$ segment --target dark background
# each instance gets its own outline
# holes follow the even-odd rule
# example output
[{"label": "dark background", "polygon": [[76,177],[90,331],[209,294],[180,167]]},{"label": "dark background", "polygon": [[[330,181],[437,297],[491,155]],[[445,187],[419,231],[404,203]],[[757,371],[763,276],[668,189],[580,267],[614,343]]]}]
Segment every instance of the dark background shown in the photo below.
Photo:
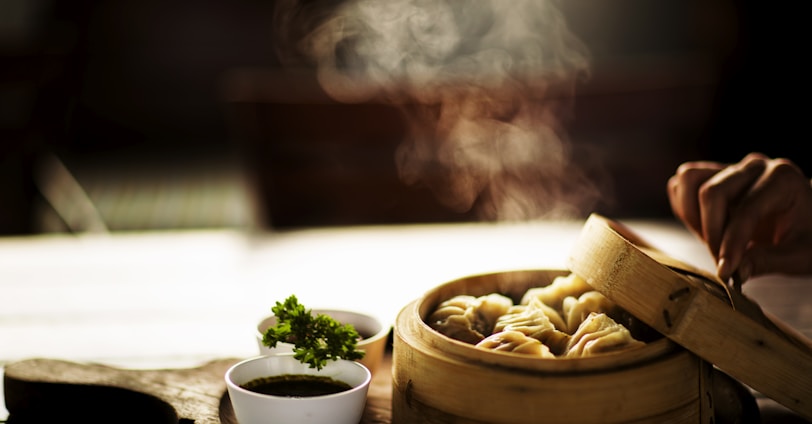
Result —
[{"label": "dark background", "polygon": [[[8,0],[0,4],[0,235],[29,234],[60,229],[42,225],[47,211],[34,180],[43,153],[55,153],[86,188],[112,230],[232,226],[291,227],[302,226],[461,221],[475,219],[470,213],[450,212],[439,205],[425,189],[404,186],[396,177],[393,153],[404,125],[392,109],[379,105],[340,106],[322,98],[309,75],[279,80],[272,71],[279,69],[271,24],[274,5],[272,0],[75,0]],[[799,11],[746,1],[569,0],[561,3],[574,32],[586,43],[593,56],[593,76],[579,88],[570,133],[574,150],[605,184],[604,200],[594,210],[616,217],[671,217],[664,189],[667,179],[682,161],[698,159],[736,161],[752,150],[792,158],[810,175],[810,159],[804,154],[809,93],[803,16]],[[121,211],[147,211],[153,219],[125,220]],[[247,196],[228,197],[230,182],[246,185]],[[196,193],[206,199],[195,206],[177,200]],[[225,209],[243,201],[246,211],[227,216]],[[165,218],[183,214],[183,207],[197,211],[198,218]],[[93,190],[106,181],[108,191]]]}]

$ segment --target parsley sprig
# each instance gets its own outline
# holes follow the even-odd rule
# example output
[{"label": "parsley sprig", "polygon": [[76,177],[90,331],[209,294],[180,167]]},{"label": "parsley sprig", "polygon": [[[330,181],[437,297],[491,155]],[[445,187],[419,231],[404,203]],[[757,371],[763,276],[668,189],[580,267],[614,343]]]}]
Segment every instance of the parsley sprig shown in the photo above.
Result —
[{"label": "parsley sprig", "polygon": [[311,368],[321,369],[325,366],[328,360],[346,359],[355,360],[363,358],[364,352],[355,349],[360,335],[352,325],[340,323],[328,315],[322,314],[313,315],[310,310],[301,305],[295,295],[291,295],[282,303],[277,301],[272,311],[276,318],[276,325],[272,326],[266,330],[263,336],[263,344],[273,349],[280,342],[290,343],[294,345],[294,357],[303,363],[309,364]]}]

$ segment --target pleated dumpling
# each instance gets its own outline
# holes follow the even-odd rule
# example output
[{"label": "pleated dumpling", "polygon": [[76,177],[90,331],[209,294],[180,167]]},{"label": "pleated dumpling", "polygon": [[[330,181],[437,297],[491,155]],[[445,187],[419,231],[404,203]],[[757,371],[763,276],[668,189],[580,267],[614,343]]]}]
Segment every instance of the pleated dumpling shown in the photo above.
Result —
[{"label": "pleated dumpling", "polygon": [[469,295],[457,295],[440,303],[430,317],[428,321],[440,321],[452,315],[462,315],[476,301],[476,297]]},{"label": "pleated dumpling", "polygon": [[431,328],[451,338],[469,343],[475,344],[492,333],[496,320],[508,310],[513,304],[512,299],[496,293],[478,297],[467,295],[457,295],[441,303],[429,317],[427,322]]},{"label": "pleated dumpling", "polygon": [[537,299],[533,299],[528,305],[518,305],[510,309],[507,314],[500,317],[496,322],[494,329],[494,333],[498,333],[504,331],[516,331],[538,340],[547,346],[555,354],[561,354],[565,349],[569,340],[570,336],[562,331],[557,330],[548,313],[555,317],[559,321],[563,323],[563,321],[556,311],[552,310]]},{"label": "pleated dumpling", "polygon": [[451,338],[473,344],[477,343],[486,336],[474,330],[467,314],[466,313],[476,300],[475,296],[463,295],[457,295],[441,303],[429,317],[426,323],[433,329]]},{"label": "pleated dumpling", "polygon": [[538,340],[518,331],[501,331],[491,335],[476,344],[477,348],[503,352],[510,352],[523,354],[545,358],[555,358],[555,355],[551,353],[549,348]]},{"label": "pleated dumpling", "polygon": [[633,338],[628,329],[617,323],[605,314],[593,312],[584,320],[573,335],[566,349],[566,357],[583,357],[610,352],[623,350],[644,345],[644,343]]},{"label": "pleated dumpling", "polygon": [[519,303],[525,305],[530,303],[531,299],[536,298],[546,305],[558,311],[562,310],[563,299],[570,296],[578,297],[587,291],[594,290],[587,282],[573,273],[564,276],[558,276],[547,286],[531,288],[526,291]]},{"label": "pleated dumpling", "polygon": [[605,296],[598,291],[592,290],[584,293],[578,297],[570,296],[563,299],[562,310],[563,314],[566,319],[566,332],[572,334],[576,331],[582,322],[592,313],[603,313],[612,316],[617,309],[616,305]]},{"label": "pleated dumpling", "polygon": [[488,335],[494,332],[494,328],[498,318],[506,314],[513,305],[512,299],[506,296],[495,293],[481,296],[475,299],[469,313],[471,314],[470,319],[474,328],[483,335]]}]

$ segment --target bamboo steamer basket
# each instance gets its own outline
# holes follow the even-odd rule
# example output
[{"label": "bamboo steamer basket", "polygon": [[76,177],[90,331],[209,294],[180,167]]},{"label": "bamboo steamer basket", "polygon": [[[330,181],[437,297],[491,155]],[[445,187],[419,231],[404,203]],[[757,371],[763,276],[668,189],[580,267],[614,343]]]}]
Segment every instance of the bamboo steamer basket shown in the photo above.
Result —
[{"label": "bamboo steamer basket", "polygon": [[543,359],[520,354],[482,350],[470,344],[452,339],[430,328],[425,321],[441,302],[459,294],[478,296],[499,292],[518,301],[528,288],[548,285],[555,277],[569,274],[564,270],[520,270],[469,276],[440,285],[403,308],[396,319],[393,346],[393,377],[392,422],[396,424],[411,423],[583,423],[712,423],[710,380],[712,374],[710,366],[700,358],[664,337],[637,349],[577,359]]},{"label": "bamboo steamer basket", "polygon": [[[524,270],[469,276],[440,285],[400,310],[394,330],[392,423],[646,423],[713,423],[713,376],[714,367],[812,421],[812,342],[764,311],[739,291],[712,275],[659,252],[628,228],[594,213],[588,218],[568,262],[568,270]],[[638,349],[579,359],[537,359],[515,354],[480,350],[469,344],[453,340],[431,329],[424,321],[440,302],[459,294],[482,295],[498,292],[518,300],[527,288],[549,284],[557,276],[573,272],[632,315],[664,336]]]}]

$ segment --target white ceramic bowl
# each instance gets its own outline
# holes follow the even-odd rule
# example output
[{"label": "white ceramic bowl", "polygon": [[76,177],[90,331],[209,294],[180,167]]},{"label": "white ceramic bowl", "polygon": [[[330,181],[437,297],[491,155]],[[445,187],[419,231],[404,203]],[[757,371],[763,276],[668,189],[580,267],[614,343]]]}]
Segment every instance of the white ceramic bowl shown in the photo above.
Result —
[{"label": "white ceramic bowl", "polygon": [[[227,389],[237,421],[241,424],[280,423],[319,424],[358,424],[362,418],[371,377],[369,370],[358,362],[346,360],[330,361],[320,370],[301,363],[290,354],[279,354],[246,359],[232,366],[225,374]],[[334,394],[306,397],[292,397],[261,394],[239,386],[254,379],[286,374],[302,374],[326,376],[349,384],[351,389]]]},{"label": "white ceramic bowl", "polygon": [[[357,345],[358,349],[365,352],[364,358],[358,361],[364,365],[374,374],[384,356],[391,326],[383,324],[379,319],[367,314],[351,311],[331,309],[312,309],[311,314],[324,314],[330,316],[342,324],[352,324],[363,338]],[[257,326],[256,337],[260,355],[292,352],[293,345],[286,343],[277,343],[276,347],[272,349],[262,343],[263,335],[268,328],[276,324],[276,316],[268,316],[260,321]]]}]

